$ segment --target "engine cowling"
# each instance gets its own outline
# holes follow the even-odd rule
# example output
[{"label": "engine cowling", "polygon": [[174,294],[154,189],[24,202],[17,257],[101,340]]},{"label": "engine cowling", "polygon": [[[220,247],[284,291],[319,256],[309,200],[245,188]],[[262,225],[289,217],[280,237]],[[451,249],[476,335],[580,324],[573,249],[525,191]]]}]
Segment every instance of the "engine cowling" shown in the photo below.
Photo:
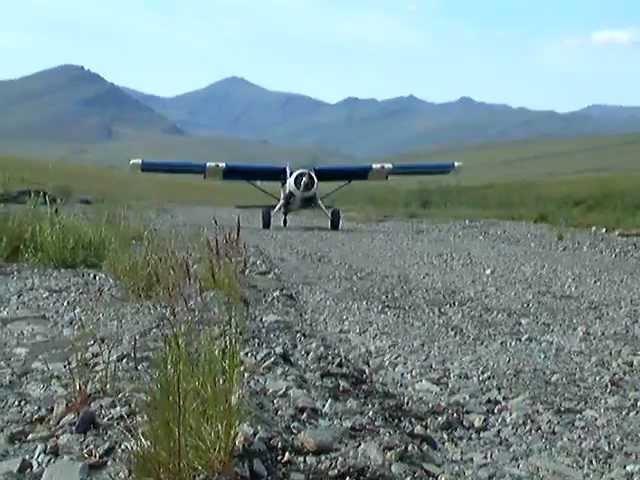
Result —
[{"label": "engine cowling", "polygon": [[287,181],[287,189],[297,197],[302,198],[308,198],[316,195],[318,187],[318,181],[313,171],[301,169],[294,172]]}]

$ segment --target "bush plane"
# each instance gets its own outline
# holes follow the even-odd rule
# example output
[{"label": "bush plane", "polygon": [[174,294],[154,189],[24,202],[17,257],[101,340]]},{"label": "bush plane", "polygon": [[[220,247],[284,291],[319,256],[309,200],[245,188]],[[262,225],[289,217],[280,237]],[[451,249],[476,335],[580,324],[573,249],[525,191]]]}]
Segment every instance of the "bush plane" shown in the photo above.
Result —
[{"label": "bush plane", "polygon": [[[327,209],[323,200],[355,181],[374,181],[387,180],[393,176],[440,175],[452,173],[460,168],[460,162],[439,163],[378,163],[354,165],[328,165],[293,170],[290,166],[213,162],[164,161],[141,159],[130,159],[129,165],[133,171],[147,173],[201,175],[208,180],[235,181],[244,181],[261,192],[274,199],[276,205],[263,207],[261,211],[261,227],[270,230],[274,214],[281,214],[282,226],[287,227],[289,214],[299,210],[318,208],[327,216],[330,230],[339,230],[341,226],[341,211],[337,208]],[[281,191],[279,198],[263,188],[257,182],[279,182]],[[320,197],[318,188],[320,182],[341,182],[342,184]]]}]

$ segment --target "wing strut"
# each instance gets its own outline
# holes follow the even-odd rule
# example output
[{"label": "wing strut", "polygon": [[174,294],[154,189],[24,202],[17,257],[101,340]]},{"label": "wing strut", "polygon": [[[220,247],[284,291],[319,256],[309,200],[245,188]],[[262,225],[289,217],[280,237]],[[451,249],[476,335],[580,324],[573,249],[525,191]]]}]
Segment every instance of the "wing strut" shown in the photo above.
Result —
[{"label": "wing strut", "polygon": [[276,200],[276,201],[280,201],[280,198],[265,189],[264,189],[252,181],[247,181],[247,183],[256,189],[268,196]]},{"label": "wing strut", "polygon": [[323,200],[336,193],[340,190],[349,185],[352,183],[352,180],[348,180],[343,184],[335,188],[329,192],[322,196],[320,200]]}]

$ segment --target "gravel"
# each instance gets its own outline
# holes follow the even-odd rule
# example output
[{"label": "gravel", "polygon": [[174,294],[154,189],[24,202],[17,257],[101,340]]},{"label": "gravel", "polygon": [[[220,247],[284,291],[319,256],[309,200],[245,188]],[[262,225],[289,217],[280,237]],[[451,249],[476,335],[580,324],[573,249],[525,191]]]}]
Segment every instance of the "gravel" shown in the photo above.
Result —
[{"label": "gravel", "polygon": [[[210,226],[212,213],[223,223],[231,223],[240,214],[251,256],[249,281],[252,317],[244,357],[250,372],[247,384],[252,413],[241,433],[236,469],[241,478],[505,478],[634,479],[640,476],[640,293],[638,240],[591,231],[566,231],[562,239],[548,226],[488,221],[437,223],[422,221],[357,224],[347,218],[342,232],[331,232],[319,213],[291,217],[288,228],[262,232],[256,211],[169,207],[156,216],[160,227]],[[25,266],[0,266],[0,339],[6,346],[0,355],[0,460],[27,459],[40,476],[67,456],[88,463],[91,471],[125,479],[128,441],[118,426],[135,417],[143,392],[139,386],[152,349],[160,312],[154,305],[126,303],[117,285],[103,273],[41,270]],[[112,398],[97,398],[81,416],[67,413],[58,401],[67,394],[64,369],[70,338],[81,320],[119,339],[118,376],[127,388]]]}]

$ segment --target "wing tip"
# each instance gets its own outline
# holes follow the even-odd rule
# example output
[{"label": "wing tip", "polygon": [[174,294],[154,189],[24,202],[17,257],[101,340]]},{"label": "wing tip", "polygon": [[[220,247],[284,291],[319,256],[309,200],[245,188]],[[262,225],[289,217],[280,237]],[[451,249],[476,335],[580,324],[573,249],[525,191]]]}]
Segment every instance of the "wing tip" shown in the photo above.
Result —
[{"label": "wing tip", "polygon": [[142,159],[137,158],[135,159],[130,159],[129,163],[129,167],[132,172],[134,172],[138,173],[142,171]]}]

